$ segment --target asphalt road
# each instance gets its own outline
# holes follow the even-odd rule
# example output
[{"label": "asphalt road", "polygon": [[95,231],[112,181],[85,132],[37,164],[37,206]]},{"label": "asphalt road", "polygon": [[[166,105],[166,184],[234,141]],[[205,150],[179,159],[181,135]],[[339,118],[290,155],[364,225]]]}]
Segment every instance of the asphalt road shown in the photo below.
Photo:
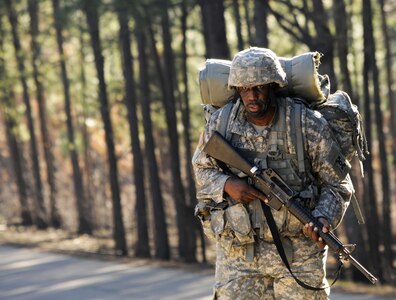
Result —
[{"label": "asphalt road", "polygon": [[[36,300],[107,299],[111,300],[128,299],[170,299],[174,300],[201,299],[211,299],[211,287],[213,283],[213,275],[211,269],[201,272],[184,270],[180,268],[154,266],[141,263],[125,263],[83,258],[40,251],[34,249],[5,246],[0,246],[0,300]],[[386,298],[364,295],[332,294],[331,300],[380,300]]]}]

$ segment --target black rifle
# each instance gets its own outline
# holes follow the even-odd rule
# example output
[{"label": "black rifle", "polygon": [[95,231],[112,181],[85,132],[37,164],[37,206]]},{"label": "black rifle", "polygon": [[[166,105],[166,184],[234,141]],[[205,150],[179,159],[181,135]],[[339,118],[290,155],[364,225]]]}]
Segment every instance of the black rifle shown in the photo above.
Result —
[{"label": "black rifle", "polygon": [[323,233],[322,229],[323,225],[318,219],[313,216],[310,211],[299,202],[298,194],[294,191],[271,169],[261,170],[257,167],[249,162],[237,152],[221,134],[215,132],[205,145],[204,150],[207,154],[220,161],[243,172],[251,178],[255,187],[267,197],[269,206],[277,211],[284,205],[291,214],[304,224],[311,223],[319,229],[319,233],[330,249],[338,253],[343,259],[351,262],[371,283],[375,284],[378,280],[356,260],[351,254],[350,250],[331,232]]}]

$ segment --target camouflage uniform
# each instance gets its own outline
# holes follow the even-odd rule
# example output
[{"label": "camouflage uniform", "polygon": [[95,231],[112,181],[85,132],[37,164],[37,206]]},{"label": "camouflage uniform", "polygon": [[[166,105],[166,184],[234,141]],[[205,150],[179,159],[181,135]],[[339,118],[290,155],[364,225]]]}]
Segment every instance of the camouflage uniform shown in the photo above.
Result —
[{"label": "camouflage uniform", "polygon": [[[193,157],[193,164],[196,177],[198,201],[212,201],[211,216],[203,219],[204,230],[207,234],[216,238],[216,249],[217,253],[216,268],[215,299],[328,299],[329,289],[321,291],[313,291],[299,287],[284,265],[275,247],[259,201],[255,200],[247,205],[237,204],[226,207],[222,203],[233,202],[224,192],[224,185],[230,175],[223,172],[212,158],[206,155],[202,150],[205,143],[219,126],[222,108],[212,114]],[[259,130],[247,121],[243,104],[239,99],[231,110],[226,136],[234,147],[246,153],[254,153],[255,157],[251,158],[252,162],[263,169],[270,166],[291,186],[297,191],[311,196],[305,205],[310,208],[315,217],[325,217],[334,229],[340,222],[348,205],[353,188],[349,176],[339,171],[333,157],[344,160],[325,119],[318,113],[304,107],[301,112],[301,122],[304,139],[304,147],[310,170],[318,184],[312,185],[308,175],[300,174],[297,165],[293,132],[290,121],[295,110],[295,102],[289,98],[279,98],[276,118],[271,124]],[[321,249],[311,240],[302,234],[302,224],[284,208],[278,211],[272,210],[276,224],[280,233],[293,272],[299,279],[312,286],[322,287],[327,285],[325,274],[325,264],[327,256],[327,248]],[[245,176],[231,168],[235,176]],[[269,74],[280,71],[276,69],[268,69]],[[313,191],[319,183],[319,191],[316,195]],[[282,77],[277,77],[277,83],[282,85]],[[274,145],[277,155],[271,156]],[[257,73],[253,65],[250,70]],[[242,81],[247,78],[239,76]]]}]

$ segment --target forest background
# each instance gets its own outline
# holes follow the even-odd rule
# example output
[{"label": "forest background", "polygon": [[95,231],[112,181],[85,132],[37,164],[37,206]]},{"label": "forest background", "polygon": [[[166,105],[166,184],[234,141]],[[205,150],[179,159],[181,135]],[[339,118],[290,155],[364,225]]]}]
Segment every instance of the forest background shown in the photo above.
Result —
[{"label": "forest background", "polygon": [[[0,220],[3,224],[37,228],[42,231],[58,228],[80,235],[111,238],[116,255],[191,262],[211,262],[210,242],[204,238],[198,220],[194,217],[195,189],[190,161],[204,124],[199,88],[198,75],[207,58],[231,59],[236,52],[250,46],[269,47],[280,56],[291,57],[309,51],[318,51],[324,55],[318,73],[330,75],[332,93],[340,88],[348,93],[363,115],[370,154],[364,162],[365,178],[360,177],[358,162],[354,162],[352,177],[366,223],[359,226],[350,207],[343,223],[337,231],[346,241],[359,244],[353,255],[384,283],[395,281],[394,249],[396,186],[396,85],[394,75],[396,50],[396,0],[303,0],[299,1],[219,0],[16,0],[0,0]],[[353,267],[349,276],[355,280],[364,280]]]}]

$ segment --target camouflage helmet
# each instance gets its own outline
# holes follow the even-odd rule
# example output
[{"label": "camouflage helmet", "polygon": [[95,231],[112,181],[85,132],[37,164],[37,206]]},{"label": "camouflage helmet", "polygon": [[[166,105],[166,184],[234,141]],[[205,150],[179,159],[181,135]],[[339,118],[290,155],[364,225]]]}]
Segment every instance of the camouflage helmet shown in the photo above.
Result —
[{"label": "camouflage helmet", "polygon": [[277,83],[281,88],[287,84],[286,74],[282,68],[280,63],[275,53],[269,49],[254,47],[249,47],[251,48],[241,51],[235,55],[230,68],[230,72],[228,80],[228,88],[239,87],[249,87],[273,83]]}]

